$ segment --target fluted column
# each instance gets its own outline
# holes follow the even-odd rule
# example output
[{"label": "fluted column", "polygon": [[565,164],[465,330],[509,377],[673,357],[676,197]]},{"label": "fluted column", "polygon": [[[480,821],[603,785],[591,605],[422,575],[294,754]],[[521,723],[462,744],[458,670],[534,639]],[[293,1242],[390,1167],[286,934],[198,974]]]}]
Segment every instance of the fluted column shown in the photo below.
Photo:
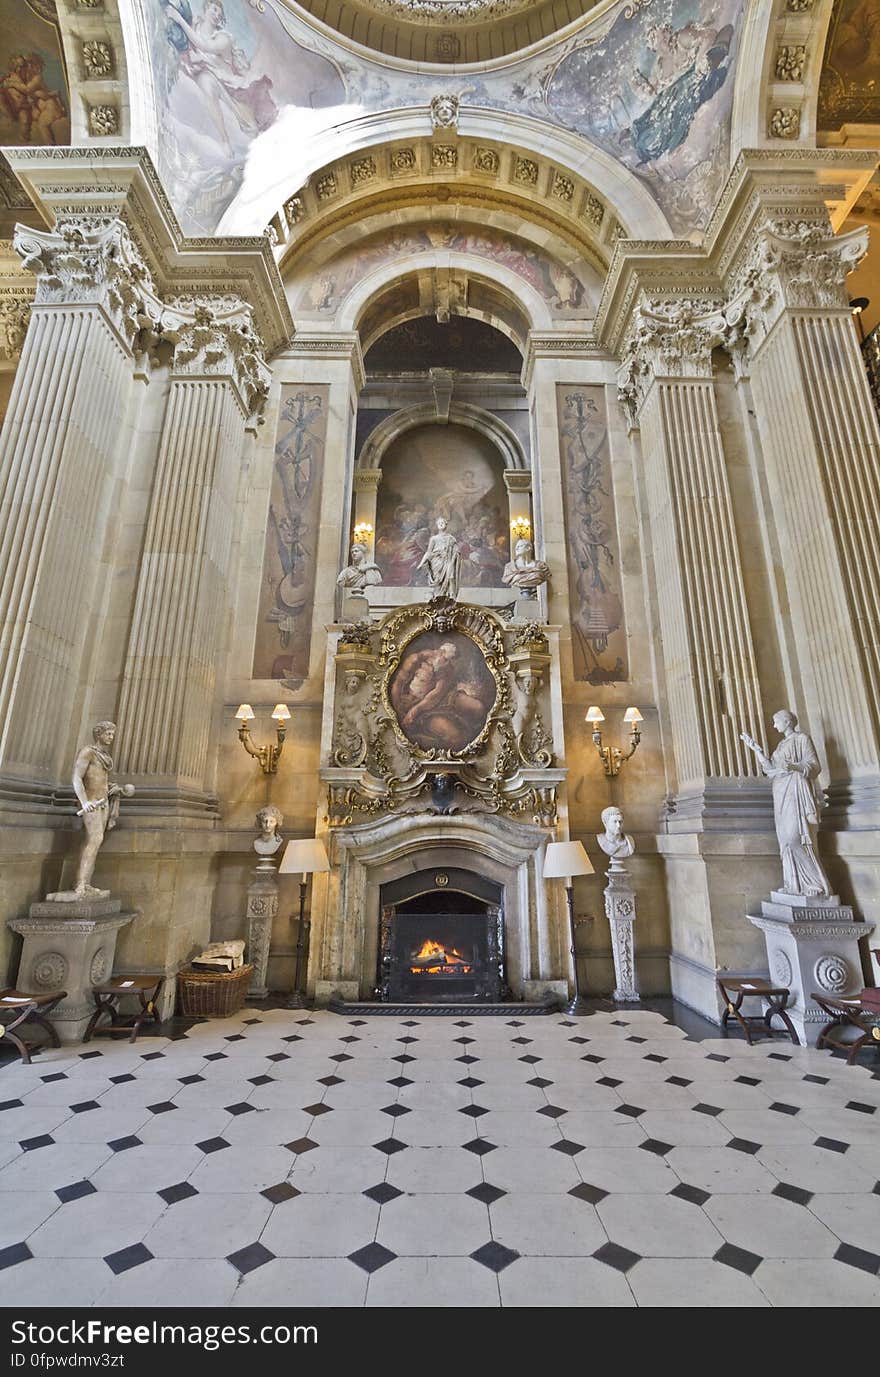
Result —
[{"label": "fluted column", "polygon": [[[86,646],[86,635],[107,524],[115,468],[127,453],[126,425],[133,392],[133,348],[152,288],[149,274],[122,220],[79,216],[61,217],[50,233],[17,226],[14,243],[26,269],[37,275],[37,291],[0,440],[0,775],[53,782],[69,752],[68,740]],[[24,320],[12,307],[3,311],[8,344],[17,344]]]},{"label": "fluted column", "polygon": [[815,196],[813,205],[797,209],[810,220],[769,212],[754,225],[745,262],[732,283],[733,306],[729,310],[751,378],[751,387],[778,532],[810,728],[823,742],[831,779],[827,820],[861,830],[878,826],[880,814],[880,434],[845,290],[845,276],[866,251],[867,231],[833,237],[824,206]]},{"label": "fluted column", "polygon": [[763,717],[756,661],[744,590],[741,553],[735,525],[712,375],[712,350],[721,337],[712,303],[654,299],[636,309],[620,376],[620,395],[640,430],[650,522],[671,744],[675,762],[676,792],[668,820],[669,831],[729,830],[735,818],[746,825],[768,825],[765,786],[756,782],[757,767],[739,738],[740,731],[758,732]]},{"label": "fluted column", "polygon": [[178,299],[163,317],[163,334],[174,341],[174,359],[149,508],[119,709],[120,768],[132,776],[148,777],[155,804],[164,810],[198,812],[210,809],[209,745],[212,735],[216,676],[226,647],[233,522],[247,421],[269,390],[260,342],[253,329],[250,308],[239,298]]}]

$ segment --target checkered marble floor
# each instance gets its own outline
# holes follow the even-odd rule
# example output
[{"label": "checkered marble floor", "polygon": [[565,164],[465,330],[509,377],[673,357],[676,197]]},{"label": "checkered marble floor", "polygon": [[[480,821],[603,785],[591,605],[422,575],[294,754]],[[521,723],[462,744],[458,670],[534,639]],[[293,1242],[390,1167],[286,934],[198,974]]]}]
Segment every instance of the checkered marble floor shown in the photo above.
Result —
[{"label": "checkered marble floor", "polygon": [[694,1039],[659,1012],[628,1009],[585,1017],[369,1017],[248,1008],[233,1019],[200,1022],[183,1034],[40,1053],[31,1067],[6,1062],[0,1070],[0,1268],[8,1269],[4,1297],[37,1305],[234,1306],[860,1306],[880,1303],[880,1082],[870,1060],[851,1068],[839,1057],[773,1039],[750,1048],[735,1037]]}]

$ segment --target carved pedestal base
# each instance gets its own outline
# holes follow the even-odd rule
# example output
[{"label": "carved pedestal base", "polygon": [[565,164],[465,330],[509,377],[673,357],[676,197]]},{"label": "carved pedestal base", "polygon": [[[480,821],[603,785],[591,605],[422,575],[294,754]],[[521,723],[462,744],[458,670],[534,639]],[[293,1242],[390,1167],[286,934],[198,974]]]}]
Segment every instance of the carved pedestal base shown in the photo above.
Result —
[{"label": "carved pedestal base", "polygon": [[605,910],[610,927],[615,974],[615,987],[612,998],[619,1002],[636,1002],[640,1000],[634,955],[634,924],[636,916],[635,894],[630,886],[628,875],[623,867],[617,872],[613,863],[608,873],[609,882],[605,890]]},{"label": "carved pedestal base", "polygon": [[254,967],[247,998],[254,999],[265,999],[268,994],[267,975],[273,922],[278,910],[278,885],[275,863],[267,858],[263,858],[254,871],[254,878],[247,891],[247,960]]},{"label": "carved pedestal base", "polygon": [[858,946],[859,940],[870,935],[875,925],[872,921],[854,922],[852,909],[840,904],[836,896],[826,899],[807,899],[774,891],[770,902],[763,901],[761,915],[748,915],[750,922],[763,932],[767,950],[769,977],[772,982],[790,987],[791,995],[787,1009],[803,1045],[814,1045],[828,1017],[810,998],[812,991],[833,995],[851,994],[860,990],[864,984]]},{"label": "carved pedestal base", "polygon": [[8,926],[25,938],[16,983],[21,991],[47,993],[63,989],[68,995],[49,1016],[63,1044],[78,1043],[94,1010],[91,988],[112,975],[118,932],[138,915],[134,912],[121,910],[120,900],[92,900],[80,898],[72,902],[47,901],[33,904],[28,917],[9,920]]}]

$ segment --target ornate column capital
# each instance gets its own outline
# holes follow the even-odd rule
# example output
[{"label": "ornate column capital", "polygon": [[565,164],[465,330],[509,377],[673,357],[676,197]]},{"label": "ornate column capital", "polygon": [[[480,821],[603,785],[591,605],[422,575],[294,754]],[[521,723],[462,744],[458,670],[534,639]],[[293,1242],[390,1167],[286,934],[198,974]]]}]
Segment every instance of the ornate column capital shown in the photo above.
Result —
[{"label": "ornate column capital", "polygon": [[618,374],[618,396],[633,423],[655,379],[686,380],[712,379],[712,350],[726,340],[728,329],[721,300],[653,297],[644,299],[635,307],[624,347],[622,361]]},{"label": "ornate column capital", "polygon": [[271,374],[265,362],[263,342],[254,327],[252,308],[238,296],[198,297],[181,296],[172,300],[163,312],[161,325],[162,335],[174,344],[173,372],[176,376],[231,380],[246,416],[260,416],[268,394]]},{"label": "ornate column capital", "polygon": [[847,312],[849,308],[845,282],[847,276],[862,260],[868,248],[868,228],[861,227],[840,235],[835,235],[826,216],[812,220],[769,216],[755,227],[745,258],[734,277],[725,314],[733,339],[743,341],[748,352],[754,352],[785,309],[810,312],[832,310]]},{"label": "ornate column capital", "polygon": [[355,470],[353,478],[354,490],[358,492],[377,492],[382,480],[382,470],[378,468],[360,469]]},{"label": "ornate column capital", "polygon": [[22,266],[37,277],[36,305],[93,304],[102,308],[122,341],[130,351],[134,349],[138,334],[147,321],[156,320],[158,301],[152,277],[124,222],[117,217],[77,215],[59,218],[53,230],[45,231],[17,224],[14,231],[13,246],[22,261]]}]

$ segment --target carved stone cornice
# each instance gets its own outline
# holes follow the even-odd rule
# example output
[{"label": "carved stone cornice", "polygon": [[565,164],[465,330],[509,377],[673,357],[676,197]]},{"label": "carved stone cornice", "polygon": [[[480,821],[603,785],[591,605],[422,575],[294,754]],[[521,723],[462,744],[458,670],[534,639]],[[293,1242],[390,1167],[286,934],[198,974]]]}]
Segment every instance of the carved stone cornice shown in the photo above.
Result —
[{"label": "carved stone cornice", "polygon": [[285,352],[285,357],[309,356],[328,360],[343,360],[348,363],[352,370],[354,382],[359,393],[365,385],[366,377],[360,338],[357,331],[334,332],[334,333],[297,329],[293,339]]},{"label": "carved stone cornice", "polygon": [[161,333],[174,344],[173,376],[180,378],[199,378],[228,379],[236,390],[246,416],[259,416],[268,395],[271,375],[265,361],[263,343],[254,327],[252,308],[239,297],[178,297],[162,312]]},{"label": "carved stone cornice", "polygon": [[523,388],[529,389],[533,378],[535,364],[538,359],[564,359],[568,361],[584,359],[609,359],[607,351],[600,345],[593,333],[576,333],[561,331],[530,331],[527,338],[521,379]]},{"label": "carved stone cornice", "polygon": [[36,305],[93,305],[101,307],[128,350],[133,350],[139,333],[157,299],[153,279],[126,226],[120,218],[79,216],[59,218],[52,232],[33,229],[19,224],[15,228],[13,244],[22,261],[22,267],[37,277]]}]

